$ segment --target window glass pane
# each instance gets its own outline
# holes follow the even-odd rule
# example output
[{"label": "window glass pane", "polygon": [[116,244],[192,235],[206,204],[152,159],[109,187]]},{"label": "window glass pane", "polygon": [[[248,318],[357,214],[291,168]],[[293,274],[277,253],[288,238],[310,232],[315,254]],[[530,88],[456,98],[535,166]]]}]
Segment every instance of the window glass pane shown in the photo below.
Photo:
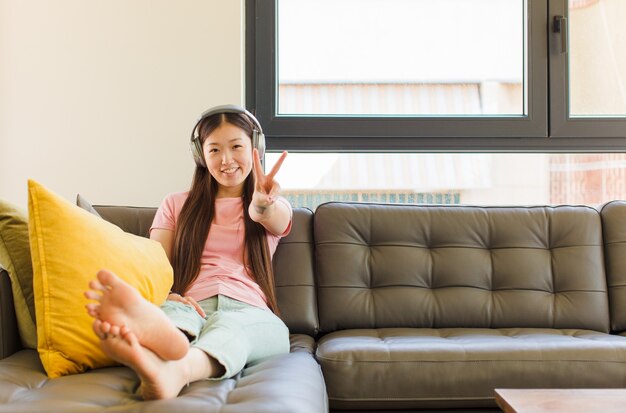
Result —
[{"label": "window glass pane", "polygon": [[527,3],[523,0],[278,0],[277,33],[277,91],[278,115],[400,115],[433,116],[442,115],[465,116],[498,115],[521,116],[526,114],[526,17]]},{"label": "window glass pane", "polygon": [[[327,153],[289,153],[277,176],[283,193],[295,207],[307,207],[314,209],[323,202],[340,201],[429,204],[504,205],[533,205],[582,204],[596,206],[615,199],[626,199],[626,154],[616,153],[604,154],[421,154]],[[275,164],[279,154],[269,153],[265,155],[267,171]]]},{"label": "window glass pane", "polygon": [[569,59],[570,117],[598,116],[626,116],[626,23],[626,0],[569,0]]}]

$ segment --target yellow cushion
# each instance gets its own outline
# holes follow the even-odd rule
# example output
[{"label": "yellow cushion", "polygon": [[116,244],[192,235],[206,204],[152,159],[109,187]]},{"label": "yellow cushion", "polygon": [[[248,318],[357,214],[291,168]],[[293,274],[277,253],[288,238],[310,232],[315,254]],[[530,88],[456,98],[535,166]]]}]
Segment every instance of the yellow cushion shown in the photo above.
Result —
[{"label": "yellow cushion", "polygon": [[31,180],[29,184],[29,234],[34,275],[33,282],[37,325],[38,349],[43,366],[50,378],[116,364],[100,350],[98,339],[91,329],[93,319],[87,315],[84,305],[89,301],[83,297],[83,292],[88,289],[88,282],[95,278],[97,271],[104,268],[111,270],[127,282],[136,287],[145,298],[156,304],[163,303],[171,287],[173,279],[173,271],[162,247],[158,242],[130,234],[76,206]]},{"label": "yellow cushion", "polygon": [[37,349],[37,341],[35,323],[35,312],[33,294],[33,274],[29,244],[28,219],[25,213],[15,206],[7,202],[0,200],[0,266],[8,272],[11,282],[18,329],[23,347],[33,349]]}]

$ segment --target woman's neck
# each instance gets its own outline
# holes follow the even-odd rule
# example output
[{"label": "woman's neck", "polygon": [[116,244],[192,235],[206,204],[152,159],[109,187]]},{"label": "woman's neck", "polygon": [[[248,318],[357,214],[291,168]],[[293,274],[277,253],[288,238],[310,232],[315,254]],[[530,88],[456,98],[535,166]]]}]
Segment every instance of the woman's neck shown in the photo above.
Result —
[{"label": "woman's neck", "polygon": [[219,188],[216,194],[216,198],[238,198],[243,196],[243,192],[242,189],[230,188]]}]

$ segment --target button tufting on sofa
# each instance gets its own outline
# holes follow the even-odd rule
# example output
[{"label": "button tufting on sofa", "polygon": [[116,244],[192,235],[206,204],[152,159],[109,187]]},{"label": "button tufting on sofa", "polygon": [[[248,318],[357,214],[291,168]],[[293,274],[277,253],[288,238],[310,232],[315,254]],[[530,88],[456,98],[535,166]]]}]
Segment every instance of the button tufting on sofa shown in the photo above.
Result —
[{"label": "button tufting on sofa", "polygon": [[[133,394],[138,381],[130,369],[114,367],[48,380],[34,350],[21,349],[7,274],[0,271],[2,339],[0,370],[0,412],[57,411],[319,412],[331,409],[362,411],[445,409],[477,412],[497,409],[492,391],[496,388],[626,388],[626,202],[615,200],[599,210],[583,206],[533,207],[493,207],[396,205],[335,202],[321,205],[316,212],[295,208],[292,233],[280,242],[274,261],[277,290],[282,315],[291,332],[291,353],[249,366],[237,377],[219,382],[202,381],[191,384],[174,400],[142,402]],[[95,208],[102,216],[129,231],[143,232],[154,214],[154,209],[103,206]]]}]

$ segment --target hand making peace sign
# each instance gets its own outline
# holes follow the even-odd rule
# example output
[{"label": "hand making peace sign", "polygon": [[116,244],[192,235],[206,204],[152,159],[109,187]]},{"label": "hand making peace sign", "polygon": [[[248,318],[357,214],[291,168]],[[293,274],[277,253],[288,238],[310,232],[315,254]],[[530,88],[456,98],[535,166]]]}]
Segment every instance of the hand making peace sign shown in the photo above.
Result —
[{"label": "hand making peace sign", "polygon": [[288,153],[284,151],[270,172],[265,176],[260,160],[258,149],[254,148],[253,151],[253,163],[255,178],[255,190],[253,196],[252,203],[259,214],[263,214],[265,210],[275,202],[280,190],[280,186],[274,178],[281,166]]}]

